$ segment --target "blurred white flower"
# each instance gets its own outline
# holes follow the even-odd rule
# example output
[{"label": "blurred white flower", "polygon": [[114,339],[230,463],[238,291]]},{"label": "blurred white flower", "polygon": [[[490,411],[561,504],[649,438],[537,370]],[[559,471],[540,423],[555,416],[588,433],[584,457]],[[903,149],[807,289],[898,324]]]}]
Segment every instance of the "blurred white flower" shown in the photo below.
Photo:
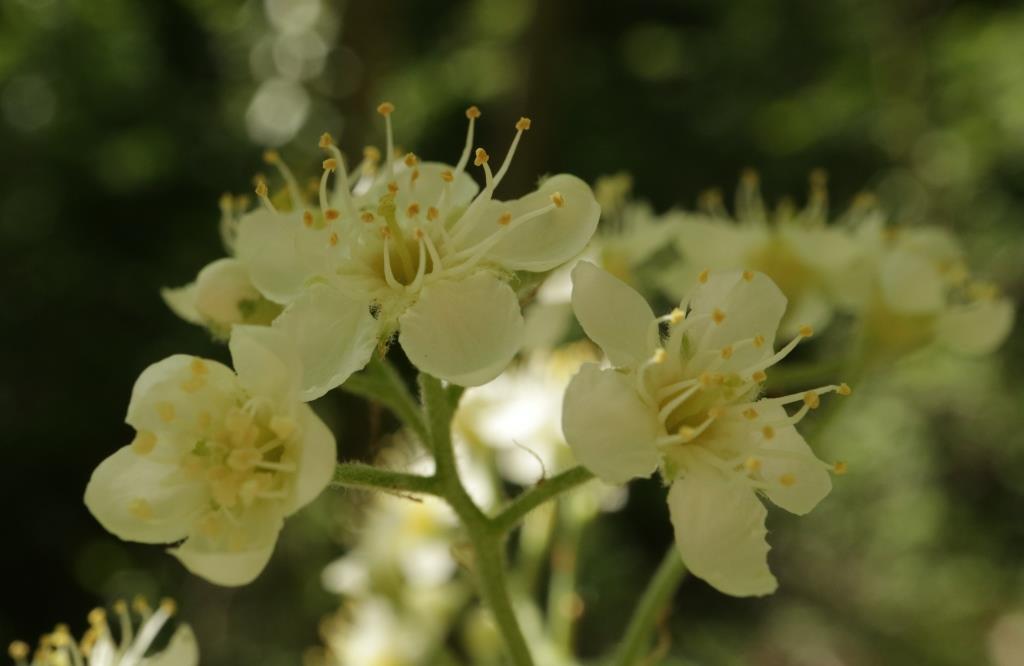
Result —
[{"label": "blurred white flower", "polygon": [[336,458],[334,437],[309,407],[298,401],[301,366],[284,335],[267,327],[235,326],[229,345],[237,373],[217,362],[186,355],[174,355],[145,369],[135,384],[125,421],[137,430],[133,442],[111,455],[96,468],[85,492],[85,504],[104,527],[122,539],[147,543],[185,542],[169,551],[194,573],[220,585],[243,585],[257,576],[269,560],[284,518],[313,500],[329,484]]},{"label": "blurred white flower", "polygon": [[427,660],[438,646],[442,629],[445,625],[439,614],[419,613],[400,610],[388,599],[381,597],[370,597],[348,605],[323,623],[322,633],[325,643],[338,666],[423,666],[432,662]]},{"label": "blurred white flower", "polygon": [[66,625],[60,624],[50,633],[43,636],[34,652],[23,641],[14,641],[9,648],[9,654],[18,666],[196,666],[199,662],[198,646],[191,628],[186,624],[180,624],[163,650],[150,656],[146,656],[159,632],[175,612],[176,606],[173,600],[164,599],[154,611],[142,597],[136,597],[131,606],[141,620],[141,624],[135,628],[126,602],[120,600],[114,604],[119,626],[119,641],[114,641],[107,622],[107,615],[103,608],[94,609],[88,616],[90,627],[77,642]]},{"label": "blurred white flower", "polygon": [[[600,477],[614,484],[649,475],[658,468],[671,487],[668,498],[678,548],[689,570],[725,593],[741,596],[770,594],[778,585],[768,566],[764,507],[758,494],[796,515],[810,511],[831,489],[830,466],[819,460],[793,426],[820,402],[820,395],[833,391],[849,393],[848,386],[829,386],[778,398],[757,398],[767,371],[813,331],[804,326],[790,343],[773,354],[775,335],[787,301],[772,281],[763,274],[750,272],[701,275],[691,297],[669,315],[656,318],[643,298],[626,284],[588,262],[580,262],[573,273],[573,308],[587,335],[603,349],[613,368],[586,363],[567,388],[563,408],[563,430],[577,458]],[[784,408],[792,403],[802,405],[793,415]],[[661,326],[667,326],[668,338],[662,339]]]},{"label": "blurred white flower", "polygon": [[[474,125],[480,111],[471,106],[465,147],[456,166],[421,162],[412,154],[396,159],[391,124],[392,105],[385,103],[377,109],[387,120],[387,147],[384,166],[378,167],[379,153],[368,149],[357,180],[351,183],[341,153],[326,134],[320,144],[328,153],[319,194],[319,210],[278,212],[263,188],[264,209],[247,215],[240,223],[237,249],[257,288],[269,299],[288,306],[274,324],[296,341],[305,366],[304,398],[312,399],[341,384],[353,372],[363,367],[380,340],[388,340],[397,332],[404,351],[420,370],[460,385],[479,385],[496,377],[518,351],[524,334],[518,297],[508,283],[511,271],[548,271],[578,254],[593,234],[600,210],[588,185],[564,173],[547,179],[537,190],[515,201],[493,200],[494,191],[506,174],[521,136],[530,126],[530,120],[521,117],[509,152],[497,173],[492,173],[486,151],[477,147],[473,162],[483,169],[487,181],[482,192],[464,171],[472,154]],[[335,174],[333,191],[327,189],[331,173]],[[297,191],[291,200],[302,200]]]}]

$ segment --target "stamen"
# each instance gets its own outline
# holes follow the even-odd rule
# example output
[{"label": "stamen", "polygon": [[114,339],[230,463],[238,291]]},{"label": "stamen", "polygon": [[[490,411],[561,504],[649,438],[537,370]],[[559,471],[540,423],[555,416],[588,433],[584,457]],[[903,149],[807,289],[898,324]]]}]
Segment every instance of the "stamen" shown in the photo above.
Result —
[{"label": "stamen", "polygon": [[154,433],[147,431],[139,431],[131,443],[132,450],[139,455],[145,455],[151,452],[155,447],[158,439]]},{"label": "stamen", "polygon": [[292,209],[297,208],[302,202],[301,191],[297,181],[288,166],[281,160],[278,152],[274,150],[268,150],[264,152],[263,158],[266,163],[274,166],[278,170],[286,184],[287,189],[292,203]]},{"label": "stamen", "polygon": [[383,102],[377,108],[378,113],[385,118],[386,128],[386,168],[389,174],[394,175],[394,148],[393,131],[391,119],[391,115],[395,109],[394,105],[389,102]]},{"label": "stamen", "polygon": [[[455,174],[461,174],[464,170],[467,164],[472,147],[474,138],[475,120],[480,117],[481,113],[479,109],[475,106],[470,106],[465,113],[468,120],[468,126],[465,145],[459,160],[456,165],[455,170]],[[447,172],[451,177],[446,179],[447,182],[454,180],[454,174]],[[444,173],[441,177],[445,177]]]},{"label": "stamen", "polygon": [[[383,258],[384,260],[384,274],[385,280],[388,286],[393,289],[398,290],[402,289],[402,286],[395,278],[392,270],[390,258],[390,235],[389,233],[384,236]],[[386,227],[381,231],[387,231]]]},{"label": "stamen", "polygon": [[707,284],[710,274],[709,269],[703,269],[698,275],[697,279],[700,284]]},{"label": "stamen", "polygon": [[416,292],[421,286],[424,278],[426,266],[426,249],[424,240],[424,234],[421,229],[416,229],[416,234],[419,241],[419,248],[417,272],[413,280],[407,288],[410,291]]},{"label": "stamen", "polygon": [[489,155],[482,147],[478,147],[475,152],[474,165],[483,168],[485,175],[485,187],[488,192],[493,191],[496,184],[492,173],[488,163],[489,161]]},{"label": "stamen", "polygon": [[531,125],[531,120],[526,117],[521,117],[517,122],[515,127],[517,131],[513,139],[508,152],[494,179],[494,188],[500,183],[508,169],[523,133],[529,129]]},{"label": "stamen", "polygon": [[114,602],[113,609],[118,616],[120,631],[119,651],[123,653],[127,650],[133,639],[133,632],[132,625],[128,611],[128,604],[123,600],[119,599]]},{"label": "stamen", "polygon": [[720,325],[726,318],[726,314],[720,308],[715,308],[711,315],[712,321],[716,324]]},{"label": "stamen", "polygon": [[271,212],[276,213],[276,209],[270,200],[268,194],[268,188],[266,182],[262,179],[257,182],[255,189],[256,194],[265,208]]},{"label": "stamen", "polygon": [[832,472],[838,476],[845,475],[848,471],[848,464],[844,461],[838,461],[833,464],[832,468]]},{"label": "stamen", "polygon": [[562,208],[565,204],[565,200],[563,195],[559,192],[556,192],[550,195],[551,202],[555,205],[556,208]]}]

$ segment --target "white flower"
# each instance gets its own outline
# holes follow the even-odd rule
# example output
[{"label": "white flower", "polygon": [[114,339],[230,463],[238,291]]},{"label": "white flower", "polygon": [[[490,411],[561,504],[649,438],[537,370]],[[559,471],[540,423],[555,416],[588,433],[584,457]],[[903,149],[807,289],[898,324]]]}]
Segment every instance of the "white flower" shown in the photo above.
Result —
[{"label": "white flower", "polygon": [[[326,134],[320,144],[328,153],[319,194],[319,210],[277,212],[262,189],[264,208],[241,220],[237,248],[257,288],[270,299],[288,306],[274,324],[295,339],[305,364],[304,396],[311,399],[342,383],[353,372],[363,367],[378,343],[396,334],[408,357],[423,371],[461,385],[479,385],[496,377],[518,351],[524,335],[518,296],[508,284],[511,271],[546,272],[576,255],[593,235],[600,211],[589,187],[577,178],[563,174],[550,177],[535,191],[511,202],[493,199],[495,190],[507,172],[520,137],[531,125],[526,117],[519,120],[509,153],[496,173],[492,173],[486,151],[477,147],[473,163],[483,169],[486,181],[482,191],[464,171],[471,156],[475,120],[480,112],[471,106],[465,149],[456,166],[420,161],[412,153],[399,160],[394,155],[389,103],[378,108],[387,121],[386,163],[378,169],[376,152],[368,152],[356,183],[351,183],[340,152]],[[335,175],[333,192],[327,188],[331,173]]]},{"label": "white flower", "polygon": [[1014,307],[1010,300],[1000,295],[995,285],[971,280],[958,242],[950,233],[940,228],[926,226],[909,228],[887,229],[877,220],[859,227],[858,235],[869,259],[863,281],[870,286],[862,307],[869,352],[878,348],[890,351],[907,352],[934,342],[964,354],[981,355],[994,351],[1009,334],[1014,318]]},{"label": "white flower", "polygon": [[338,666],[418,666],[434,662],[428,660],[443,641],[449,618],[455,607],[450,600],[440,599],[421,608],[398,608],[385,597],[373,596],[349,605],[324,622],[322,634],[326,643]]},{"label": "white flower", "polygon": [[[822,329],[829,323],[836,308],[848,306],[855,297],[857,284],[850,277],[850,270],[858,258],[859,246],[849,229],[838,224],[826,225],[827,206],[824,175],[818,172],[812,175],[811,195],[806,208],[798,212],[790,206],[780,206],[770,215],[759,193],[759,180],[755,172],[749,171],[743,174],[737,193],[736,220],[732,220],[716,192],[704,196],[704,212],[679,214],[677,245],[688,264],[663,282],[676,297],[694,285],[696,274],[706,269],[715,271],[748,269],[763,272],[775,282],[791,304],[780,325],[780,335],[787,339],[796,335],[800,325],[806,324]],[[863,211],[862,200],[858,200],[847,215],[860,215]]]},{"label": "white flower", "polygon": [[229,345],[237,374],[220,363],[185,355],[174,355],[145,369],[134,386],[126,420],[137,431],[133,442],[111,455],[95,469],[85,493],[85,504],[105,528],[122,539],[147,543],[183,542],[169,551],[194,573],[220,585],[241,585],[252,581],[267,564],[285,517],[312,501],[327,485],[333,473],[336,456],[334,437],[310,408],[298,401],[300,365],[284,335],[267,327],[235,326]]},{"label": "white flower", "polygon": [[129,613],[127,602],[119,601],[114,604],[119,626],[119,640],[115,642],[108,627],[106,611],[99,607],[89,613],[90,628],[85,632],[80,641],[76,641],[66,625],[58,625],[53,632],[42,636],[38,649],[30,655],[30,648],[25,642],[15,641],[9,646],[9,654],[18,666],[196,666],[199,662],[198,648],[191,628],[186,624],[180,624],[162,652],[146,656],[154,640],[176,610],[174,600],[164,599],[154,611],[142,597],[136,597],[131,606],[142,620],[136,631]]},{"label": "white flower", "polygon": [[[603,348],[613,368],[586,363],[569,384],[563,406],[563,430],[579,461],[608,482],[619,483],[649,475],[660,467],[666,481],[672,484],[668,499],[678,550],[689,569],[723,592],[740,596],[770,594],[777,586],[766,562],[765,512],[759,493],[786,510],[800,515],[809,511],[831,490],[830,467],[816,458],[794,426],[830,390],[848,394],[848,386],[830,386],[779,398],[757,398],[766,370],[786,356],[811,331],[805,327],[783,348],[773,354],[773,342],[787,301],[777,287],[763,273],[739,272],[704,276],[690,298],[670,314],[657,319],[641,296],[628,286],[592,264],[581,262],[574,271],[573,309],[588,336]],[[784,406],[802,404],[792,416]],[[668,336],[662,340],[661,326],[667,326]]]},{"label": "white flower", "polygon": [[[232,325],[239,324],[268,325],[280,314],[282,307],[263,297],[253,284],[245,264],[235,257],[227,257],[213,261],[202,269],[193,282],[181,287],[161,289],[161,294],[166,304],[181,318],[191,323],[207,327],[217,338],[228,339]],[[234,200],[226,194],[221,200],[221,226],[222,238],[229,253],[233,251],[238,215],[246,205],[244,200]]]}]

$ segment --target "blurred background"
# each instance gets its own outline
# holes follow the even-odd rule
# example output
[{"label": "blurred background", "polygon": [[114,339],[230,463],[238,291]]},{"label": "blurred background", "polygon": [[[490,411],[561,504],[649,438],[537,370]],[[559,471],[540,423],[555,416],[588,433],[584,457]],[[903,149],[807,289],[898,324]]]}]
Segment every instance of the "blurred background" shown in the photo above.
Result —
[{"label": "blurred background", "polygon": [[[3,582],[0,643],[33,638],[63,620],[79,632],[89,609],[123,595],[174,596],[199,637],[204,664],[297,664],[319,640],[318,621],[339,604],[321,585],[320,570],[343,550],[352,498],[332,491],[286,526],[272,562],[256,583],[238,590],[219,589],[189,575],[158,547],[123,543],[102,530],[80,501],[92,468],[132,436],[122,418],[133,381],[146,365],[176,351],[227,359],[226,349],[167,310],[157,290],[190,282],[199,268],[223,253],[217,231],[219,194],[250,192],[263,148],[275,147],[301,176],[319,176],[318,135],[331,130],[348,156],[384,139],[376,103],[392,100],[398,145],[431,159],[454,161],[462,148],[466,105],[482,107],[478,143],[501,155],[521,114],[534,120],[502,189],[505,196],[521,195],[545,172],[570,171],[589,181],[620,170],[633,174],[635,194],[660,210],[693,204],[706,187],[731,190],[742,167],[757,167],[768,199],[805,194],[810,170],[827,169],[832,205],[839,211],[859,191],[872,190],[899,222],[938,224],[957,231],[974,266],[1020,303],[1024,292],[1024,12],[1017,3],[872,0],[594,3],[583,0],[477,0],[456,2],[285,0],[4,0],[0,5],[0,247],[3,359],[0,375],[0,496],[8,521],[0,554]],[[777,510],[768,519],[780,592],[766,599],[732,599],[693,579],[683,584],[664,632],[671,637],[665,664],[861,665],[859,664],[1024,664],[1024,340],[1019,327],[996,356],[975,362],[941,356],[904,364],[887,377],[863,385],[838,417],[808,437],[829,456],[848,459],[851,470],[817,511],[799,521]],[[624,616],[672,537],[661,486],[655,481],[634,485],[627,507],[586,527],[579,561],[579,654],[593,658],[615,642]],[[338,393],[315,406],[338,434],[342,458],[361,457],[378,426],[361,401]]]}]

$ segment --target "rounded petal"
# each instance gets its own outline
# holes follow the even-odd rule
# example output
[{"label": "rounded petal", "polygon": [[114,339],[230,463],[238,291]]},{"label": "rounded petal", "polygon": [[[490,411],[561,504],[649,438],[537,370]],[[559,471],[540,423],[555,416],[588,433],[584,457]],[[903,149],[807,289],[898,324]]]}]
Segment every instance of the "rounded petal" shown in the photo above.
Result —
[{"label": "rounded petal", "polygon": [[327,486],[333,477],[337,458],[336,442],[332,433],[308,405],[301,405],[298,414],[300,427],[302,434],[302,449],[295,480],[295,488],[293,498],[285,509],[285,516],[289,515],[313,501]]},{"label": "rounded petal", "polygon": [[187,322],[198,325],[202,325],[203,321],[202,317],[196,308],[196,283],[194,282],[178,288],[164,288],[159,292],[165,303],[174,313]]},{"label": "rounded petal", "polygon": [[190,626],[182,623],[175,631],[167,645],[161,652],[141,660],[139,666],[199,666],[199,652],[197,640]]},{"label": "rounded petal", "polygon": [[126,445],[104,460],[93,473],[85,491],[84,501],[89,510],[105,529],[124,540],[146,543],[170,543],[186,537],[195,520],[205,508],[208,500],[203,482],[188,480],[176,465],[160,461],[162,451],[154,451],[146,455],[139,454]]},{"label": "rounded petal", "polygon": [[770,548],[765,538],[767,533],[765,526],[766,509],[753,491],[745,485],[728,481],[714,470],[697,467],[691,470],[686,477],[675,481],[668,495],[668,502],[677,547],[688,569],[720,591],[735,596],[761,596],[773,593],[777,588],[777,581],[768,567],[767,554]]},{"label": "rounded petal", "polygon": [[950,348],[963,354],[980,355],[991,353],[1006,339],[1012,329],[1014,317],[1014,307],[1008,299],[996,299],[992,300],[980,300],[964,306],[949,308],[937,321],[937,334],[940,341]]},{"label": "rounded petal", "polygon": [[464,279],[440,281],[426,286],[415,303],[400,318],[400,343],[410,359],[420,370],[459,385],[472,386],[483,384],[497,377],[512,360],[522,344],[524,324],[518,300],[510,286],[490,273],[480,272]]},{"label": "rounded petal", "polygon": [[271,300],[284,304],[298,297],[308,278],[326,272],[328,243],[321,231],[305,228],[297,214],[287,215],[260,209],[245,215],[239,223],[236,245],[237,256],[244,263],[255,286],[262,294]]},{"label": "rounded petal", "polygon": [[816,331],[824,330],[831,321],[834,312],[832,303],[821,291],[807,289],[790,302],[790,307],[779,326],[779,335],[784,339],[788,340],[797,336],[801,327],[805,325],[809,326]]},{"label": "rounded petal", "polygon": [[[463,170],[451,184],[444,180],[442,173],[455,171],[453,166],[437,162],[423,162],[416,165],[417,175],[414,184],[412,180],[413,169],[405,170],[396,178],[398,189],[396,204],[399,210],[404,210],[410,203],[417,203],[425,207],[440,200],[443,192],[448,189],[446,200],[447,210],[468,205],[478,192],[479,187],[475,180]],[[382,190],[371,202],[376,205]]]},{"label": "rounded petal", "polygon": [[654,351],[655,317],[650,307],[640,294],[620,280],[589,262],[580,261],[572,272],[573,289],[572,294],[573,311],[588,337],[600,346],[612,364],[618,367],[636,367],[648,359]]},{"label": "rounded petal", "polygon": [[811,228],[791,224],[779,226],[779,233],[787,245],[799,258],[801,262],[824,273],[843,272],[859,258],[862,250],[853,235],[843,228]]},{"label": "rounded petal", "polygon": [[280,330],[264,326],[239,326],[233,328],[229,343],[233,364],[241,385],[253,395],[270,398],[275,404],[289,406],[296,401],[301,387],[302,373],[302,364],[295,346],[289,337]]},{"label": "rounded petal", "polygon": [[194,533],[180,547],[169,549],[169,553],[178,559],[191,572],[215,584],[226,586],[242,586],[254,580],[265,567],[271,556],[283,523],[280,514],[269,508],[261,511],[253,511],[243,518],[238,528],[239,532],[211,540]]},{"label": "rounded petal", "polygon": [[753,247],[767,241],[766,233],[759,227],[745,226],[741,227],[725,221],[717,220],[704,216],[682,213],[677,224],[676,244],[679,251],[689,262],[695,264],[698,270],[732,270],[744,268],[747,258]]},{"label": "rounded petal", "polygon": [[630,377],[612,369],[602,369],[596,364],[588,363],[573,377],[566,391],[563,403],[562,426],[565,438],[578,461],[601,478],[611,483],[624,483],[633,478],[647,477],[656,469],[659,462],[656,439],[660,431],[656,410],[644,403],[636,392]]},{"label": "rounded petal", "polygon": [[225,325],[242,322],[246,319],[243,309],[245,302],[254,303],[260,300],[262,296],[253,284],[244,264],[236,258],[225,258],[213,262],[202,269],[197,277],[196,307],[201,316],[206,320]]},{"label": "rounded petal", "polygon": [[321,283],[312,285],[284,311],[274,324],[274,328],[281,330],[291,339],[300,357],[303,374],[301,398],[306,401],[315,399],[344,382],[354,372],[363,368],[369,360],[377,344],[379,325],[370,312],[369,301],[351,297],[333,286]]},{"label": "rounded petal", "polygon": [[945,292],[943,280],[934,262],[922,254],[906,250],[898,249],[887,253],[880,265],[880,283],[884,300],[888,307],[902,315],[916,315],[935,313],[945,305]]},{"label": "rounded petal", "polygon": [[766,341],[765,349],[771,349],[781,319],[786,309],[787,299],[771,278],[760,272],[729,272],[710,275],[706,282],[697,287],[691,300],[692,316],[708,318],[705,324],[694,326],[694,338],[702,341],[704,349],[716,349],[761,335]]},{"label": "rounded petal", "polygon": [[[138,430],[159,431],[165,430],[186,433],[194,431],[198,424],[198,418],[201,412],[215,412],[233,404],[239,386],[234,371],[217,362],[188,355],[174,355],[147,367],[141,374],[134,385],[125,421]],[[195,382],[197,369],[202,369],[201,381]]]},{"label": "rounded petal", "polygon": [[517,200],[497,203],[498,207],[490,206],[489,209],[499,210],[498,214],[481,220],[482,224],[494,224],[497,230],[496,219],[502,212],[509,212],[514,218],[549,206],[553,196],[560,195],[565,204],[509,230],[506,236],[488,252],[488,257],[508,269],[541,272],[550,270],[571,259],[581,252],[595,232],[600,215],[600,208],[589,185],[573,175],[559,174],[547,179],[537,190]]},{"label": "rounded petal", "polygon": [[[824,463],[820,461],[794,426],[774,427],[774,437],[761,443],[761,448],[785,453],[786,457],[774,459],[768,454],[762,458],[761,475],[769,486],[765,491],[766,496],[777,506],[797,515],[804,515],[813,509],[832,489],[831,476]],[[755,402],[754,408],[760,412],[760,421],[782,421],[788,416],[781,406],[767,407]]]}]

